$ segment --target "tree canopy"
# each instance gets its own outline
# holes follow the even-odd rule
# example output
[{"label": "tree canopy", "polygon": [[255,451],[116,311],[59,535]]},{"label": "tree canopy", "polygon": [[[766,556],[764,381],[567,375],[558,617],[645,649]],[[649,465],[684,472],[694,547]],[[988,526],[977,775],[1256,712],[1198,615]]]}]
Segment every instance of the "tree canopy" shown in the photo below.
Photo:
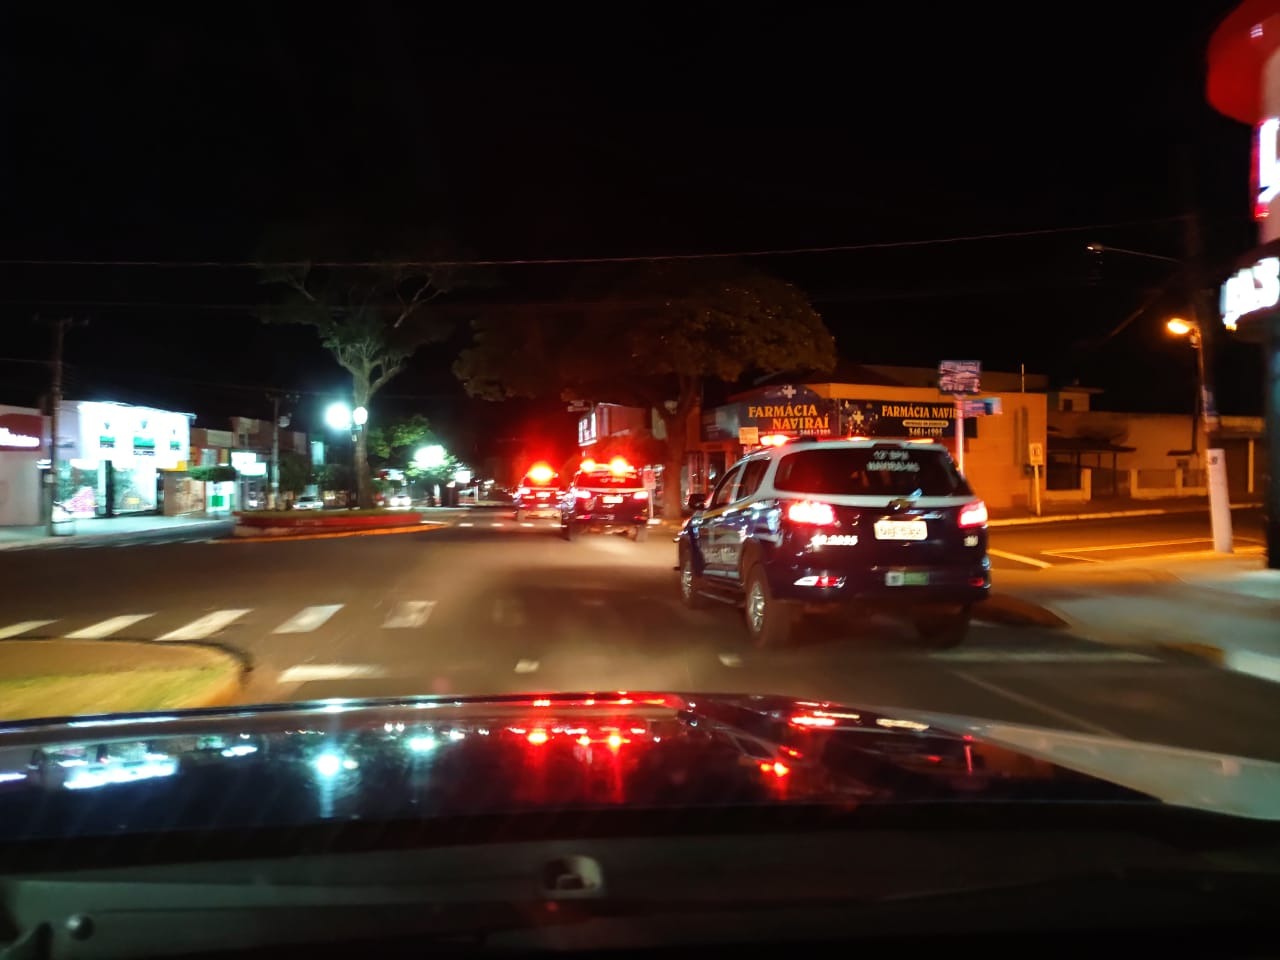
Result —
[{"label": "tree canopy", "polygon": [[[566,399],[616,403],[653,408],[666,426],[666,468],[678,472],[686,448],[686,418],[701,401],[703,383],[710,379],[733,383],[748,374],[793,371],[803,374],[832,369],[836,359],[833,338],[803,293],[789,283],[730,261],[685,261],[615,269],[586,283],[563,306],[481,316],[472,321],[474,344],[462,353],[453,368],[470,394],[491,399],[560,393]],[[679,486],[668,482],[665,509],[678,509]]]}]

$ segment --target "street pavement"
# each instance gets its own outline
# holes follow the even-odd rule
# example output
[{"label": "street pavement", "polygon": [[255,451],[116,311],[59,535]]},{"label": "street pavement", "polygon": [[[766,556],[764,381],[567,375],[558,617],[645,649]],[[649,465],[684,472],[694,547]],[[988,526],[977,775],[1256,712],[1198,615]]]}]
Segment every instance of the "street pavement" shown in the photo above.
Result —
[{"label": "street pavement", "polygon": [[[989,536],[993,570],[1040,569],[1064,565],[1109,563],[1119,561],[1159,558],[1177,554],[1211,550],[1213,546],[1208,511],[1100,520],[1045,523],[993,528]],[[1233,543],[1239,552],[1260,552],[1265,544],[1262,511],[1256,508],[1232,510]]]},{"label": "street pavement", "polygon": [[[219,644],[245,655],[254,667],[244,696],[251,701],[367,695],[512,693],[581,690],[752,692],[961,714],[1280,760],[1280,685],[1218,668],[1207,661],[1122,637],[1095,644],[1068,628],[979,621],[966,644],[953,651],[920,649],[907,627],[887,619],[858,624],[856,629],[778,650],[755,650],[745,643],[740,611],[723,604],[692,612],[678,602],[671,534],[654,528],[645,544],[614,535],[561,541],[554,520],[514,521],[509,513],[479,510],[434,530],[391,536],[271,543],[219,541],[0,553],[0,638],[68,636],[91,640],[199,641]],[[1067,524],[993,530],[993,547],[1027,557],[1089,565],[1093,546],[1190,540],[1203,531],[1207,517],[1116,521],[1083,531]],[[1046,569],[1020,563],[1023,577]]]}]

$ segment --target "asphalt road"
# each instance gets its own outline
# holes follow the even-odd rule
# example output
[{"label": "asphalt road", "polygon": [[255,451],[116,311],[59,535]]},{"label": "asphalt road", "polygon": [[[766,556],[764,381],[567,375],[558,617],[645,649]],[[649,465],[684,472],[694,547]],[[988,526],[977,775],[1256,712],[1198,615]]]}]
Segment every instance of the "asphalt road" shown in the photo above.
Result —
[{"label": "asphalt road", "polygon": [[[280,543],[152,543],[130,546],[0,552],[0,638],[77,635],[92,639],[194,640],[224,644],[247,655],[254,668],[247,697],[258,700],[417,693],[503,693],[563,690],[660,690],[773,693],[871,706],[923,709],[1106,734],[1279,760],[1280,685],[1220,670],[1205,662],[1144,646],[1094,645],[1063,629],[979,622],[964,647],[943,653],[920,650],[905,627],[888,620],[861,624],[856,631],[776,651],[758,651],[745,645],[740,612],[728,606],[689,612],[678,603],[670,537],[656,532],[646,544],[603,535],[565,543],[549,520],[520,525],[505,516],[477,512],[464,523],[422,533]],[[993,531],[993,543],[1042,556],[1046,547],[1094,545],[1100,533],[1064,524],[1042,531]],[[1116,525],[1100,534],[1121,542],[1151,533],[1143,523]],[[1150,539],[1181,540],[1182,519],[1158,526]]]},{"label": "asphalt road", "polygon": [[[1089,521],[1048,523],[993,528],[989,534],[993,569],[1030,569],[1073,564],[1142,559],[1212,549],[1209,514],[1204,511]],[[1265,544],[1262,513],[1260,509],[1232,510],[1233,544],[1237,549],[1258,548]]]}]

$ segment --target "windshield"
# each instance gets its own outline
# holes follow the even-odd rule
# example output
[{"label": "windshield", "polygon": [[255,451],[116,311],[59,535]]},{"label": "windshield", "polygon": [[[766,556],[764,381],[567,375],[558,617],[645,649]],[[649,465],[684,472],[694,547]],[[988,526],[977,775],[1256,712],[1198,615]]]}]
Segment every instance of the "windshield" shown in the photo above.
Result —
[{"label": "windshield", "polygon": [[[1055,5],[1044,22],[961,4],[682,5],[609,28],[555,4],[502,15],[474,4],[348,4],[336,19],[261,5],[249,16],[158,17],[136,5],[9,4],[0,39],[0,712],[0,918],[18,881],[3,830],[128,831],[139,847],[95,846],[100,868],[132,868],[150,857],[146,827],[209,825],[202,858],[247,859],[267,840],[310,858],[327,840],[254,835],[255,803],[373,839],[394,819],[400,848],[449,839],[415,827],[472,810],[557,850],[528,854],[555,887],[563,857],[611,858],[579,846],[595,827],[558,810],[664,808],[642,835],[727,833],[764,844],[759,807],[819,847],[832,810],[865,839],[867,808],[900,814],[885,867],[838,855],[801,870],[783,837],[748,870],[716,867],[763,898],[821,891],[847,865],[872,887],[893,869],[951,891],[948,863],[1008,871],[1103,863],[930,847],[967,810],[996,837],[1075,835],[1119,810],[1212,814],[1241,827],[1240,849],[1270,850],[1251,829],[1280,809],[1280,3],[1280,0],[1211,0],[1189,4]],[[612,919],[644,913],[609,898],[675,872],[646,853],[650,880],[598,883]],[[71,901],[34,912],[65,948]],[[680,859],[715,894],[711,844]],[[736,810],[722,822],[681,818],[717,795]],[[358,899],[369,876],[310,864]],[[475,851],[459,827],[457,870]]]},{"label": "windshield", "polygon": [[779,490],[832,495],[945,496],[968,494],[970,490],[947,456],[931,450],[899,449],[833,449],[804,450],[784,456],[779,463],[775,483]]}]

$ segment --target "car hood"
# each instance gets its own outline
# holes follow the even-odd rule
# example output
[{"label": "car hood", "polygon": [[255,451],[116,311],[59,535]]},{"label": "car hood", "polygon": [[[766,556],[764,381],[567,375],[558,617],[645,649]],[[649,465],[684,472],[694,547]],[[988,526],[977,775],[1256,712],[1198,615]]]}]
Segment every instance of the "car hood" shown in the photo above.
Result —
[{"label": "car hood", "polygon": [[764,695],[612,694],[450,699],[340,700],[250,708],[12,723],[0,730],[0,842],[167,831],[299,827],[333,821],[397,821],[605,808],[633,810],[743,806],[962,804],[1167,804],[1261,819],[1280,819],[1280,764],[953,716],[813,702]]}]

